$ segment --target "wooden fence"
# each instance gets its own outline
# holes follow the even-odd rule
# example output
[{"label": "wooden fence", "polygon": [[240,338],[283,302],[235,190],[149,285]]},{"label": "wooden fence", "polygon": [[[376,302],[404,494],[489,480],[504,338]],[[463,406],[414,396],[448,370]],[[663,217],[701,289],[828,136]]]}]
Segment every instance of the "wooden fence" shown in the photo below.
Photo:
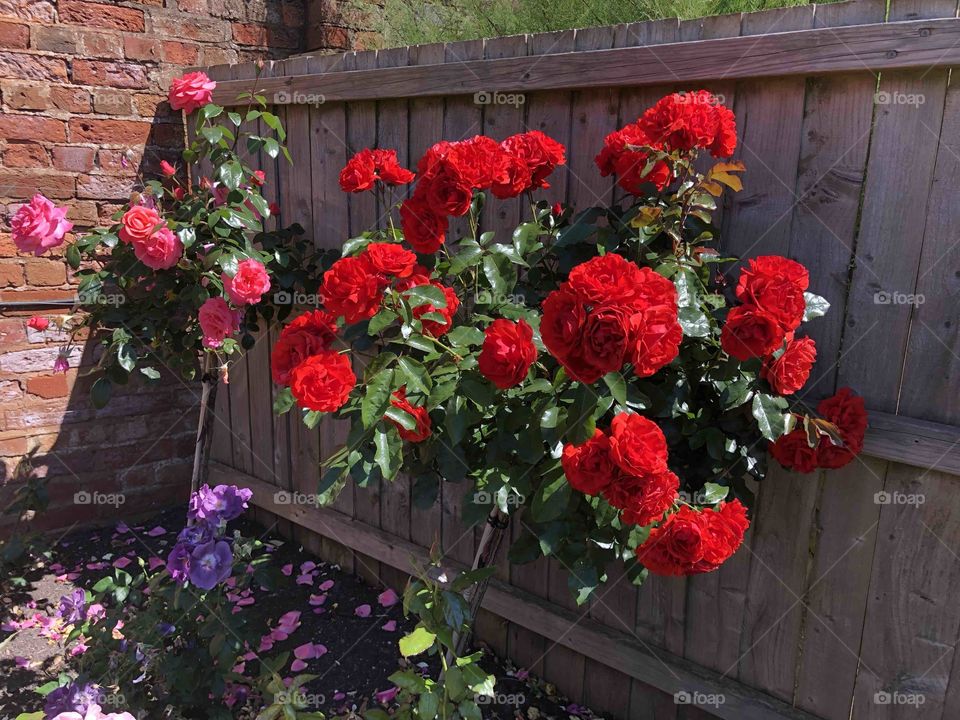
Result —
[{"label": "wooden fence", "polygon": [[[849,384],[866,398],[871,417],[864,457],[844,470],[803,476],[773,470],[762,485],[748,543],[716,573],[688,579],[651,579],[638,590],[616,573],[588,608],[576,609],[565,586],[565,570],[549,562],[511,568],[502,560],[480,623],[480,634],[494,649],[548,679],[575,700],[616,718],[897,718],[960,718],[960,662],[954,658],[960,627],[960,449],[958,294],[960,287],[960,90],[950,82],[950,65],[960,63],[960,27],[955,0],[872,0],[685,21],[665,21],[288,60],[270,66],[260,84],[285,120],[294,163],[265,163],[284,223],[301,222],[321,246],[332,247],[384,219],[371,194],[345,196],[337,186],[337,174],[351,153],[365,146],[395,147],[409,168],[434,141],[484,133],[498,139],[527,128],[540,129],[567,145],[569,164],[554,174],[549,196],[583,207],[610,201],[618,191],[591,162],[608,132],[630,121],[666,92],[708,86],[737,111],[746,188],[722,207],[723,250],[739,255],[786,254],[811,268],[811,288],[832,302],[830,315],[809,325],[820,354],[809,392],[814,398]],[[328,423],[312,433],[287,417],[274,418],[268,364],[275,328],[236,366],[218,409],[213,479],[248,483],[265,518],[327,557],[373,581],[399,585],[411,554],[422,556],[436,539],[452,563],[470,561],[477,534],[458,520],[459,486],[449,485],[429,512],[411,507],[411,481],[344,492],[332,510],[284,503],[277,489],[315,493],[318,461],[344,439],[344,429]],[[212,67],[217,102],[230,103],[251,84],[253,66]],[[483,226],[504,233],[521,219],[518,201],[487,206]],[[496,93],[523,93],[523,104],[482,103]],[[678,691],[702,705],[677,703]]]}]

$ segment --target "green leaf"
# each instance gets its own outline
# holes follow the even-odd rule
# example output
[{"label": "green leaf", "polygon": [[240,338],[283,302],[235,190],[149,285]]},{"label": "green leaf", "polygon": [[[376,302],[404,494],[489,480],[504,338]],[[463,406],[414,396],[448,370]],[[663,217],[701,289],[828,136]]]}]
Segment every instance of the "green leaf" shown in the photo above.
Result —
[{"label": "green leaf", "polygon": [[513,288],[517,280],[517,270],[509,258],[502,254],[493,254],[483,257],[483,266],[484,274],[490,285],[494,295],[501,297],[508,295]]},{"label": "green leaf", "polygon": [[445,308],[447,305],[445,294],[440,288],[430,284],[425,284],[412,287],[403,294],[410,302],[411,307],[417,307],[425,305],[431,305],[436,308]]},{"label": "green leaf", "polygon": [[453,275],[458,275],[468,268],[476,266],[480,261],[483,251],[479,244],[475,241],[471,239],[464,239],[458,244],[459,252],[450,260],[449,273]]},{"label": "green leaf", "polygon": [[310,429],[315,429],[319,424],[323,416],[322,412],[309,410],[309,411],[304,412],[303,418],[303,422],[306,427]]},{"label": "green leaf", "polygon": [[384,413],[385,416],[401,425],[405,430],[415,430],[417,426],[417,421],[415,417],[406,411],[391,404]]},{"label": "green leaf", "polygon": [[160,379],[161,375],[159,371],[152,367],[140,367],[140,372],[149,379],[154,381]]},{"label": "green leaf", "polygon": [[715,483],[706,483],[703,488],[701,496],[698,498],[701,503],[707,505],[713,505],[723,500],[729,492],[729,488]]},{"label": "green leaf", "polygon": [[462,347],[470,345],[479,345],[483,343],[485,338],[485,333],[480,329],[464,325],[456,327],[449,332],[446,336],[447,342],[454,347]]},{"label": "green leaf", "polygon": [[391,480],[396,476],[402,465],[402,441],[396,432],[390,432],[385,427],[374,432],[374,442],[375,448],[374,459],[380,469],[384,479]]},{"label": "green leaf", "polygon": [[624,406],[627,401],[627,388],[626,381],[620,372],[611,372],[604,376],[603,380],[610,390],[616,402]]},{"label": "green leaf", "polygon": [[75,269],[75,270],[79,268],[81,263],[81,257],[80,252],[76,244],[69,244],[66,250],[65,256],[71,268]]},{"label": "green leaf", "polygon": [[431,691],[420,696],[418,707],[418,715],[421,720],[433,720],[436,716],[439,710],[440,700],[438,696]]},{"label": "green leaf", "polygon": [[273,403],[273,412],[278,415],[281,415],[293,408],[296,402],[289,387],[282,387],[277,393]]},{"label": "green leaf", "polygon": [[567,435],[571,442],[578,446],[592,437],[596,429],[596,424],[593,414],[596,409],[597,403],[596,395],[588,385],[581,383],[577,389],[573,403],[569,410],[568,417]]},{"label": "green leaf", "polygon": [[243,180],[243,170],[241,165],[236,160],[223,164],[219,169],[219,178],[228,189],[232,190],[236,190],[240,185]]},{"label": "green leaf", "polygon": [[678,321],[685,336],[690,337],[708,337],[711,333],[711,325],[708,316],[697,307],[680,307],[678,311]]},{"label": "green leaf", "polygon": [[803,317],[804,322],[820,317],[826,314],[830,307],[829,302],[824,298],[813,293],[805,292],[804,295],[806,305]]},{"label": "green leaf", "polygon": [[400,639],[399,644],[399,648],[403,657],[411,657],[424,652],[431,647],[436,639],[436,635],[421,626],[417,626],[411,633]]},{"label": "green leaf", "polygon": [[408,391],[420,392],[428,396],[432,385],[432,379],[423,364],[413,358],[407,357],[401,357],[398,361],[399,368],[402,374],[402,384],[406,384]]},{"label": "green leaf", "polygon": [[107,405],[112,394],[112,384],[110,380],[104,377],[100,377],[93,385],[90,390],[91,396],[91,400],[95,408],[100,409]]},{"label": "green leaf", "polygon": [[786,424],[788,416],[784,411],[788,406],[786,399],[782,397],[769,395],[762,393],[758,393],[753,397],[752,413],[758,424],[759,429],[764,438],[774,441],[786,432]]},{"label": "green leaf", "polygon": [[571,487],[565,475],[560,473],[559,477],[541,483],[532,501],[531,512],[534,520],[539,523],[545,523],[557,519],[562,515],[568,504],[571,496]]},{"label": "green leaf", "polygon": [[364,427],[368,428],[381,419],[390,403],[394,379],[394,370],[380,370],[368,381],[363,399],[361,403],[361,420]]},{"label": "green leaf", "polygon": [[123,343],[117,347],[117,358],[120,366],[129,373],[133,371],[135,367],[137,358],[137,354],[134,348],[129,343]]}]

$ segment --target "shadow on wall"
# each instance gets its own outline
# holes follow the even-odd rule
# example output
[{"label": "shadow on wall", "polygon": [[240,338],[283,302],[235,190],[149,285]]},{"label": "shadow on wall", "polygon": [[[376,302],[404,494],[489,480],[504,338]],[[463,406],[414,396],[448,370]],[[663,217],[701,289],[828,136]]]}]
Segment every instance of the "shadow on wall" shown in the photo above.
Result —
[{"label": "shadow on wall", "polygon": [[[128,520],[187,501],[200,400],[200,382],[189,383],[167,371],[159,384],[149,384],[134,375],[126,386],[115,385],[109,403],[101,409],[94,408],[89,391],[99,374],[94,371],[102,349],[97,339],[82,337],[68,349],[69,334],[58,329],[57,318],[70,312],[70,306],[41,303],[76,299],[76,286],[71,272],[70,286],[45,291],[42,298],[27,290],[32,306],[11,306],[19,293],[5,292],[0,295],[0,400],[0,508],[6,508],[31,465],[33,477],[45,480],[50,506],[19,529],[39,531]],[[141,152],[128,158],[123,190],[107,190],[113,201],[98,203],[102,225],[111,222],[110,216],[137,183],[136,177],[158,177],[160,160],[177,161],[184,128],[177,118],[168,115],[155,117]],[[12,533],[14,516],[0,516],[0,539]],[[26,325],[34,315],[51,320],[48,329],[41,331]],[[124,296],[103,292],[96,302],[120,304]],[[65,374],[52,369],[60,356],[70,364]],[[75,222],[75,232],[83,233],[95,224]],[[62,255],[44,261],[62,264]]]}]

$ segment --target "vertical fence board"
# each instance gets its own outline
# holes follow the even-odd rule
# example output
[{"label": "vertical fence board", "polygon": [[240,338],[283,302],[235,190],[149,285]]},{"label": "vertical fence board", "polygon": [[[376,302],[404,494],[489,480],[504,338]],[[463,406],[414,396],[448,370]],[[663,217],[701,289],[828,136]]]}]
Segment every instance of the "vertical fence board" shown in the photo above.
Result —
[{"label": "vertical fence board", "polygon": [[[857,258],[849,290],[838,385],[856,383],[859,378],[870,377],[872,382],[861,390],[869,406],[882,411],[896,412],[911,312],[911,305],[884,303],[882,293],[912,293],[920,261],[921,242],[897,242],[890,239],[922,237],[934,170],[943,112],[948,73],[946,69],[892,71],[881,75],[879,94],[891,100],[877,109],[856,249]],[[889,20],[955,16],[956,0],[892,0]],[[891,101],[913,95],[925,98],[921,105]],[[897,176],[911,179],[902,182]]]},{"label": "vertical fence board", "polygon": [[858,668],[864,616],[869,591],[871,570],[878,533],[877,528],[881,505],[875,501],[875,494],[882,489],[888,463],[872,458],[862,458],[839,470],[820,474],[823,488],[817,511],[817,532],[816,552],[805,599],[805,630],[802,640],[801,663],[797,678],[797,706],[830,720],[844,720],[848,718]]},{"label": "vertical fence board", "polygon": [[[348,157],[364,148],[377,146],[376,102],[371,101],[349,103],[346,107],[346,136]],[[353,238],[377,226],[378,216],[376,202],[372,193],[351,193],[349,199],[350,234]],[[378,478],[364,487],[354,485],[354,510],[356,518],[374,527],[379,527],[382,484]],[[376,52],[347,53],[342,61],[345,70],[369,69],[376,66]],[[380,563],[374,559],[355,555],[356,571],[370,583],[378,584],[380,580]]]}]

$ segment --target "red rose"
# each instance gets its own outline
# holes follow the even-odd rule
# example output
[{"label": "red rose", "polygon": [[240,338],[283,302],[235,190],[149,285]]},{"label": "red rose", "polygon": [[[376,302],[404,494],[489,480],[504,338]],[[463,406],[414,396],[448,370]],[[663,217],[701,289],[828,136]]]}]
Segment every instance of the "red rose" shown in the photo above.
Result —
[{"label": "red rose", "polygon": [[620,474],[610,455],[609,439],[601,430],[596,429],[593,436],[581,445],[566,444],[562,450],[561,463],[567,480],[574,489],[588,495],[598,495]]},{"label": "red rose", "polygon": [[633,314],[630,321],[630,337],[627,358],[634,366],[634,374],[638,377],[649,377],[677,357],[682,336],[682,329],[679,325],[676,304],[672,305],[653,305]]},{"label": "red rose", "polygon": [[661,519],[664,513],[668,511],[674,504],[678,498],[679,479],[674,473],[667,471],[644,477],[642,484],[635,491],[623,498],[623,504],[617,505],[611,501],[611,505],[622,508],[621,520],[626,524],[645,526]]},{"label": "red rose", "polygon": [[232,277],[222,274],[224,289],[234,305],[240,306],[259,303],[263,294],[269,291],[271,284],[269,275],[263,263],[254,259],[246,259],[238,263],[236,272]]},{"label": "red rose", "polygon": [[669,150],[689,151],[697,148],[710,150],[716,157],[729,157],[736,148],[736,131],[733,113],[719,103],[718,99],[705,89],[693,92],[675,93],[663,98],[645,112],[638,122],[639,127],[656,143],[661,143]]},{"label": "red rose", "polygon": [[401,225],[405,240],[420,254],[434,254],[443,245],[448,227],[448,220],[446,216],[433,211],[424,199],[415,196],[402,202],[399,210]]},{"label": "red rose", "polygon": [[27,323],[27,327],[42,332],[46,330],[49,327],[50,323],[49,319],[39,316],[32,316]]},{"label": "red rose", "polygon": [[[634,264],[614,252],[593,258],[573,268],[569,274],[566,286],[573,290],[583,302],[594,305],[605,304],[633,304],[645,297],[642,287],[649,278]],[[672,284],[665,280],[672,288]]]},{"label": "red rose", "polygon": [[615,463],[628,475],[640,477],[667,471],[668,452],[666,440],[658,425],[652,421],[638,414],[632,413],[619,413],[611,423],[611,434],[610,443],[611,455]]},{"label": "red rose", "polygon": [[572,290],[563,287],[550,293],[543,302],[540,332],[544,344],[552,356],[562,362],[579,346],[581,334],[586,318],[586,312],[582,302]]},{"label": "red rose", "polygon": [[648,538],[637,550],[638,560],[654,574],[669,576],[681,576],[714,571],[737,550],[749,525],[745,510],[737,499],[729,503],[722,503],[719,510],[708,508],[698,511],[685,505],[652,530]]},{"label": "red rose", "polygon": [[490,187],[496,179],[502,176],[505,165],[506,155],[496,141],[486,136],[478,135],[466,140],[452,143],[447,152],[446,161],[455,167],[464,180],[466,184],[473,188],[482,189]]},{"label": "red rose", "polygon": [[630,340],[630,312],[625,309],[607,306],[596,309],[587,315],[578,351],[568,358],[568,363],[575,377],[582,382],[591,383],[595,382],[608,373],[622,368]]},{"label": "red rose", "polygon": [[834,445],[828,437],[821,437],[817,450],[817,464],[821,467],[835,469],[842,467],[847,464],[862,451],[864,437],[868,422],[863,399],[853,394],[847,387],[839,389],[834,396],[822,400],[819,404],[817,410],[822,417],[836,425],[844,442],[843,446]]},{"label": "red rose", "polygon": [[309,357],[329,349],[336,337],[337,327],[335,318],[325,311],[315,310],[303,314],[283,328],[271,354],[271,369],[273,380],[277,385],[289,385],[291,371]]},{"label": "red rose", "polygon": [[545,181],[557,166],[565,164],[565,150],[563,145],[537,130],[533,130],[507,137],[501,144],[502,149],[507,153],[514,156],[523,162],[530,171],[530,189],[550,186]]},{"label": "red rose", "polygon": [[356,383],[356,378],[352,370],[349,357],[330,350],[327,350],[308,358],[295,367],[290,374],[290,383],[291,391],[299,406],[306,409],[321,412],[333,412],[344,405]]},{"label": "red rose", "polygon": [[417,186],[417,193],[422,194],[428,204],[436,213],[452,216],[462,216],[469,211],[473,196],[472,188],[467,180],[455,167],[448,163],[443,163],[438,170],[422,180],[422,184]]},{"label": "red rose", "polygon": [[406,398],[406,389],[404,385],[392,394],[391,404],[413,416],[416,421],[416,427],[412,430],[408,430],[398,423],[390,418],[386,418],[397,427],[400,437],[404,440],[416,443],[422,442],[430,436],[432,428],[432,423],[427,408],[420,406],[413,406]]},{"label": "red rose", "polygon": [[341,189],[345,192],[360,192],[368,190],[374,187],[376,180],[376,167],[374,154],[372,150],[365,148],[356,153],[347,163],[340,173],[339,182]]},{"label": "red rose", "polygon": [[407,278],[411,275],[416,264],[416,255],[398,244],[392,243],[369,243],[361,255],[369,264],[374,271],[387,277]]},{"label": "red rose", "polygon": [[162,223],[160,216],[154,208],[139,205],[135,205],[125,212],[121,219],[121,228],[119,232],[119,237],[124,243],[147,242]]},{"label": "red rose", "polygon": [[766,379],[776,393],[783,395],[790,395],[801,389],[806,382],[816,359],[816,348],[814,340],[807,338],[802,338],[789,341],[784,352],[776,359],[772,356],[766,358],[761,368],[761,377]]},{"label": "red rose", "polygon": [[521,159],[513,155],[502,153],[502,157],[499,171],[491,187],[491,193],[499,199],[508,199],[517,197],[531,186],[531,170]]},{"label": "red rose", "polygon": [[769,454],[784,468],[801,473],[809,473],[814,471],[818,466],[817,448],[809,445],[805,431],[802,427],[781,436],[774,442],[768,445]]},{"label": "red rose", "polygon": [[378,311],[382,298],[383,285],[381,280],[371,269],[365,260],[358,257],[346,257],[336,261],[330,269],[325,272],[320,291],[324,306],[337,316],[343,316],[348,325],[374,316]]},{"label": "red rose", "polygon": [[638,149],[644,147],[651,147],[655,144],[635,123],[608,134],[604,141],[604,147],[594,160],[602,176],[617,175],[619,185],[630,194],[637,195],[643,194],[645,184],[651,183],[662,191],[672,180],[672,172],[668,163],[661,160],[648,170],[649,151]]},{"label": "red rose", "polygon": [[733,357],[744,362],[754,357],[764,357],[775,351],[783,343],[785,332],[774,317],[764,311],[749,305],[744,305],[731,309],[721,332],[721,343],[723,350]]},{"label": "red rose", "polygon": [[809,284],[809,273],[800,263],[778,256],[762,256],[751,260],[741,271],[736,291],[737,298],[745,303],[758,307],[775,318],[786,333],[795,330],[801,323],[805,309],[804,292]]},{"label": "red rose", "polygon": [[414,173],[402,167],[399,163],[396,149],[375,149],[373,154],[377,178],[386,184],[393,186],[411,183],[415,177]]},{"label": "red rose", "polygon": [[533,342],[533,330],[522,318],[515,323],[506,319],[496,319],[486,328],[484,341],[478,359],[478,368],[481,374],[502,390],[521,384],[537,357],[537,350]]}]

